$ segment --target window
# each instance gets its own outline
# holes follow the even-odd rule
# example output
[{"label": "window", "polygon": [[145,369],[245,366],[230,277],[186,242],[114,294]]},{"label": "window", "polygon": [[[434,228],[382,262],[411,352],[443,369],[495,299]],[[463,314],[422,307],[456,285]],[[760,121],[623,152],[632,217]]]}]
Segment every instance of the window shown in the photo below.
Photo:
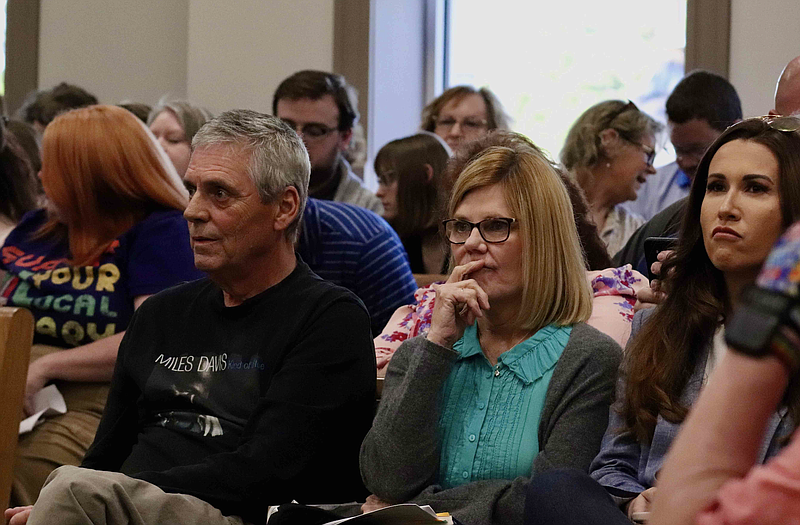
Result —
[{"label": "window", "polygon": [[[528,136],[556,160],[569,128],[581,113],[596,103],[610,99],[633,100],[641,109],[662,122],[666,121],[664,107],[667,96],[684,74],[684,57],[686,38],[686,0],[664,0],[657,2],[642,2],[638,0],[617,0],[613,3],[590,0],[549,1],[533,0],[449,0],[447,4],[446,70],[445,79],[447,87],[463,84],[489,87],[498,97],[513,120],[512,128]],[[674,153],[660,153],[656,159],[656,166],[663,165],[674,160]]]}]

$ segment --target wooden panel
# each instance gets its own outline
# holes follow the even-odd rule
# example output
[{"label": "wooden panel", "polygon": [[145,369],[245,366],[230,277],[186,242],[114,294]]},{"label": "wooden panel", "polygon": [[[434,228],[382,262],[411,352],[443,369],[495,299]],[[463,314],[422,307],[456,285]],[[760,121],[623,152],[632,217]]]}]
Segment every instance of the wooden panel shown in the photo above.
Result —
[{"label": "wooden panel", "polygon": [[686,73],[696,69],[704,69],[728,78],[729,73],[731,9],[731,0],[687,0],[687,28],[685,68]]},{"label": "wooden panel", "polygon": [[12,115],[21,105],[26,95],[30,92],[38,89],[39,20],[40,0],[7,0],[6,53],[5,86],[5,110]]},{"label": "wooden panel", "polygon": [[358,108],[360,115],[360,122],[364,128],[365,136],[368,136],[368,106],[370,31],[370,0],[336,0],[334,6],[333,72],[344,76],[348,82],[358,91]]},{"label": "wooden panel", "polygon": [[0,509],[8,508],[12,477],[12,472],[22,410],[34,324],[33,317],[28,310],[20,308],[1,307],[0,312]]}]

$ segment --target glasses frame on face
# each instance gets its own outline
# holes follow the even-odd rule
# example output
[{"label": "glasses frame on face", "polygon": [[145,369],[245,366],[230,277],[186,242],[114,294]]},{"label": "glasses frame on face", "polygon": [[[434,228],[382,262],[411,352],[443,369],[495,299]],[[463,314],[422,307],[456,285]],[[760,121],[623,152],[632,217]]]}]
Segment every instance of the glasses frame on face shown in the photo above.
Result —
[{"label": "glasses frame on face", "polygon": [[280,119],[286,124],[292,128],[299,135],[304,139],[308,141],[316,141],[321,140],[335,132],[340,130],[336,127],[331,127],[321,123],[312,122],[304,124],[299,128],[297,123],[290,119]]},{"label": "glasses frame on face", "polygon": [[645,153],[646,157],[647,166],[652,167],[657,153],[655,149],[648,146],[640,142],[634,140],[630,138],[623,133],[618,130],[616,130],[620,137],[627,142],[633,145],[637,146]]},{"label": "glasses frame on face", "polygon": [[476,119],[469,117],[459,120],[452,117],[443,117],[437,116],[433,119],[434,121],[435,129],[445,132],[450,132],[457,123],[463,131],[468,131],[471,133],[477,133],[488,128],[488,120],[484,119]]},{"label": "glasses frame on face", "polygon": [[[481,237],[485,242],[495,244],[505,242],[509,238],[512,224],[516,222],[516,218],[495,217],[491,217],[475,223],[461,219],[449,219],[442,221],[444,237],[452,244],[461,245],[465,244],[471,235],[473,230],[477,228]],[[488,239],[484,230],[484,224],[494,221],[498,221],[505,224],[505,236],[501,239],[498,238],[493,240]],[[453,228],[457,223],[468,224],[470,228],[463,241],[453,241],[450,236],[454,233]]]}]

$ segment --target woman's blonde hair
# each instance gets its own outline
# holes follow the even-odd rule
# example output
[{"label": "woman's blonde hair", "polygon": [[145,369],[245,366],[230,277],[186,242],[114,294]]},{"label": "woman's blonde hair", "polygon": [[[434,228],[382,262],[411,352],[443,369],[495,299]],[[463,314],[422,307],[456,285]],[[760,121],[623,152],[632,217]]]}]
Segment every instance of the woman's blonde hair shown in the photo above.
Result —
[{"label": "woman's blonde hair", "polygon": [[116,106],[96,105],[61,114],[48,125],[43,136],[41,178],[46,194],[56,209],[40,232],[43,236],[58,231],[60,225],[66,226],[72,263],[76,265],[88,264],[101,255],[115,239],[127,231],[150,212],[157,209],[170,208],[182,211],[188,203],[188,195],[173,167],[145,125],[127,110]]},{"label": "woman's blonde hair", "polygon": [[[607,129],[614,129],[621,136],[634,141],[641,141],[644,137],[649,135],[658,136],[664,128],[662,124],[640,110],[631,102],[616,100],[608,100],[597,104],[586,110],[575,122],[569,131],[560,155],[563,165],[571,172],[575,173],[582,168],[591,168],[607,155],[602,147],[600,136],[601,132]],[[584,181],[579,181],[583,187]]]},{"label": "woman's blonde hair", "polygon": [[448,207],[448,215],[452,218],[457,207],[470,191],[497,184],[502,186],[509,207],[519,226],[519,233],[523,241],[522,271],[523,275],[522,296],[517,322],[523,328],[535,330],[552,323],[567,325],[585,321],[590,317],[592,306],[592,294],[586,279],[584,258],[575,224],[570,198],[556,168],[541,150],[523,135],[510,132],[496,131],[481,139],[454,161],[451,176],[455,179]]}]

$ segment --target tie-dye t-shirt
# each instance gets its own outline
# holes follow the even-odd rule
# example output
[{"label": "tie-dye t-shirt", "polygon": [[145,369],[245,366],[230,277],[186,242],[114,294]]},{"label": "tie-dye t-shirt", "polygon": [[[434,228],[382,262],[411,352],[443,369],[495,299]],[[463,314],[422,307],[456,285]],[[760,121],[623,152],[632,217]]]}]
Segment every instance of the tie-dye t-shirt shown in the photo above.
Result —
[{"label": "tie-dye t-shirt", "polygon": [[196,279],[204,276],[194,266],[187,225],[179,210],[154,211],[113,242],[97,260],[87,266],[73,267],[66,262],[69,256],[68,244],[65,238],[38,238],[35,234],[47,219],[45,210],[37,210],[25,215],[19,224],[9,235],[0,252],[0,268],[6,271],[0,291],[0,303],[30,309],[36,320],[34,342],[63,347],[80,346],[125,330],[133,313],[135,297],[152,294],[179,283]]}]

